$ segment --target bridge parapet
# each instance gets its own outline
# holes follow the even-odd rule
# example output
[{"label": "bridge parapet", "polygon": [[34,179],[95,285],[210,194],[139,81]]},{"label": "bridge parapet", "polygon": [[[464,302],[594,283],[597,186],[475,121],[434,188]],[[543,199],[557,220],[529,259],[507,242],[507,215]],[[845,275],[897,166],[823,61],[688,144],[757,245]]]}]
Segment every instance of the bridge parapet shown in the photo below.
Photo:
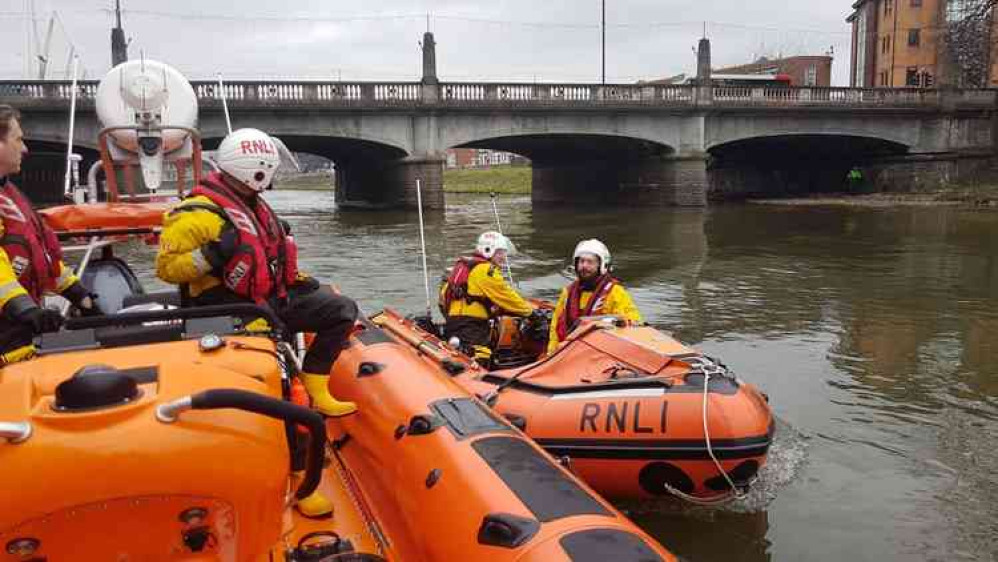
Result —
[{"label": "bridge parapet", "polygon": [[581,105],[693,105],[695,101],[695,87],[687,85],[654,85],[634,84],[612,85],[572,84],[478,83],[442,83],[439,102],[443,105],[454,106],[503,104],[510,105],[576,106]]},{"label": "bridge parapet", "polygon": [[[959,108],[976,109],[997,107],[998,90],[945,90],[870,88],[714,86],[705,94],[704,89],[691,85],[631,84],[614,85],[531,83],[482,83],[460,82],[429,85],[413,82],[233,81],[221,86],[215,81],[193,81],[192,85],[200,102],[207,107],[220,106],[222,93],[233,107],[264,107],[269,108],[322,107],[390,108],[419,107],[450,108],[476,107],[573,109],[586,108],[694,108],[712,106],[719,108],[765,108],[822,107],[860,110],[886,108]],[[32,108],[61,107],[69,102],[72,86],[68,81],[0,81],[0,102]],[[84,109],[92,107],[97,87],[97,81],[79,82],[79,99]]]},{"label": "bridge parapet", "polygon": [[936,108],[947,102],[957,106],[970,108],[995,107],[998,90],[947,90],[904,88],[850,88],[828,87],[789,87],[769,88],[742,86],[714,86],[713,91],[714,105],[742,105],[803,106],[826,105],[862,108],[867,107],[877,107]]}]

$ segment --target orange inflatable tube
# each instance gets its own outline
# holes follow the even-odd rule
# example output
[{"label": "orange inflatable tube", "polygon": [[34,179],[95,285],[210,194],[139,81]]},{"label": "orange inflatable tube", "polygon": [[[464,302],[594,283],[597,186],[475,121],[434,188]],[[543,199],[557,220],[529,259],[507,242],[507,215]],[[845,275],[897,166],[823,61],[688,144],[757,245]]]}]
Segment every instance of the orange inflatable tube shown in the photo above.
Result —
[{"label": "orange inflatable tube", "polygon": [[[371,318],[396,340],[418,350],[423,361],[444,372],[463,388],[486,399],[496,411],[512,421],[550,453],[564,462],[598,492],[611,498],[633,498],[675,495],[694,501],[723,501],[747,488],[765,462],[773,432],[773,418],[765,396],[752,385],[737,379],[723,366],[651,327],[619,325],[602,321],[585,321],[552,355],[517,367],[487,371],[463,354],[390,309]],[[509,345],[516,337],[506,332],[499,337]]]},{"label": "orange inflatable tube", "polygon": [[336,363],[330,382],[334,396],[357,402],[359,413],[334,421],[336,457],[355,478],[366,508],[393,539],[386,547],[391,557],[406,560],[672,560],[670,554],[508,423],[433,366],[424,362],[415,348],[401,344],[377,326],[366,322]]}]

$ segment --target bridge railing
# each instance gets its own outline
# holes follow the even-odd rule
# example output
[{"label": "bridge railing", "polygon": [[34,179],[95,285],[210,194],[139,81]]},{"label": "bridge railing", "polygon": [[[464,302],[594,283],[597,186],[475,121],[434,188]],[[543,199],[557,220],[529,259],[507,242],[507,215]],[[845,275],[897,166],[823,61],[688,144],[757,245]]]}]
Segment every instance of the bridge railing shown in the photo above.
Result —
[{"label": "bridge railing", "polygon": [[[932,89],[805,87],[772,87],[768,88],[747,86],[714,86],[713,91],[713,103],[720,105],[764,105],[787,106],[826,105],[861,106],[903,106],[907,107],[932,106],[942,103],[943,91]],[[947,93],[957,105],[980,105],[995,106],[997,90],[955,90]]]},{"label": "bridge railing", "polygon": [[223,92],[227,100],[237,103],[241,102],[263,104],[285,105],[289,103],[305,105],[329,105],[342,104],[353,105],[365,103],[386,104],[420,104],[422,99],[422,91],[420,83],[366,83],[332,82],[293,82],[279,81],[227,82],[221,88],[217,82],[196,81],[192,83],[199,101],[220,101]]},{"label": "bridge railing", "polygon": [[[44,100],[49,99],[71,99],[72,83],[68,81],[0,81],[0,98],[16,99],[20,98]],[[98,81],[84,81],[78,83],[78,98],[85,99],[92,99],[96,97]]]},{"label": "bridge railing", "polygon": [[691,104],[694,100],[694,87],[685,85],[630,85],[553,84],[497,83],[445,83],[440,85],[439,100],[441,104],[453,106],[486,105],[502,104],[517,105],[635,105]]},{"label": "bridge railing", "polygon": [[[720,107],[786,107],[807,106],[852,107],[932,107],[946,104],[974,107],[995,107],[998,100],[998,90],[940,90],[872,88],[715,86],[707,90],[690,85],[632,84],[601,85],[597,84],[482,83],[456,82],[429,86],[416,82],[305,82],[276,81],[230,81],[221,86],[216,81],[195,81],[191,83],[199,102],[208,107],[219,105],[223,94],[233,107],[246,106],[279,107],[298,106],[337,107],[405,107],[426,106],[449,107],[567,107],[690,107],[711,104]],[[64,81],[0,81],[0,100],[5,102],[40,105],[50,102],[64,102],[70,98],[71,83]],[[85,107],[95,98],[98,84],[95,80],[78,82],[80,100]]]}]

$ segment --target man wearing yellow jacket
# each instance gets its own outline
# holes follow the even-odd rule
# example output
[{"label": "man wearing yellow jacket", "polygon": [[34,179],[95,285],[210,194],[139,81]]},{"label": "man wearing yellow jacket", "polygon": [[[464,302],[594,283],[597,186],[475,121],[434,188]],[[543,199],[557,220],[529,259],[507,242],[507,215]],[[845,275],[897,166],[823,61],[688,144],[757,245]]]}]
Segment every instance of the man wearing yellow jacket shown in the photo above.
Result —
[{"label": "man wearing yellow jacket", "polygon": [[0,104],[0,310],[0,366],[29,358],[34,355],[33,336],[44,332],[57,331],[64,319],[58,311],[46,309],[40,306],[45,293],[57,292],[74,304],[85,315],[100,314],[99,308],[79,280],[63,262],[61,248],[55,235],[34,210],[28,200],[7,177],[20,171],[23,155],[28,153],[23,141],[19,112],[9,106]]},{"label": "man wearing yellow jacket", "polygon": [[479,236],[473,256],[458,259],[440,290],[440,308],[446,319],[444,333],[446,338],[456,337],[465,345],[473,347],[475,359],[486,366],[491,359],[489,319],[496,314],[502,314],[529,317],[535,308],[506,283],[500,268],[514,248],[511,241],[500,233],[489,231]]},{"label": "man wearing yellow jacket", "polygon": [[611,276],[611,258],[608,248],[598,239],[583,240],[577,245],[573,254],[574,267],[577,278],[572,284],[562,290],[552,318],[549,337],[548,353],[552,353],[577,325],[581,317],[597,315],[614,315],[633,322],[641,322],[641,316],[631,297],[618,280]]},{"label": "man wearing yellow jacket", "polygon": [[[303,359],[301,379],[317,410],[328,416],[343,416],[357,411],[355,403],[336,400],[329,392],[328,381],[332,366],[344,347],[358,314],[358,307],[351,299],[337,294],[314,279],[298,272],[297,251],[288,224],[279,219],[259,193],[269,186],[280,163],[278,149],[272,138],[262,131],[247,128],[231,132],[220,144],[215,158],[219,171],[208,174],[179,205],[165,215],[156,262],[157,276],[166,282],[181,285],[186,291],[189,302],[196,306],[249,302],[272,309],[292,332],[315,332],[315,339]],[[317,493],[298,502],[298,507],[305,515],[322,516],[331,514],[331,502]]]}]

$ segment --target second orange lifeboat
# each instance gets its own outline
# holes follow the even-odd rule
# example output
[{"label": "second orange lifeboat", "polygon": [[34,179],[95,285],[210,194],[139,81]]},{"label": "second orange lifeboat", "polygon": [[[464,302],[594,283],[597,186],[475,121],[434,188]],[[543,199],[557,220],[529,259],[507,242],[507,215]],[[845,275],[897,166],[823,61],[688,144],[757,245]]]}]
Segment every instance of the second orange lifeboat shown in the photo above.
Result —
[{"label": "second orange lifeboat", "polygon": [[[630,326],[609,317],[586,319],[554,353],[539,358],[528,356],[488,370],[442,340],[390,309],[371,318],[389,334],[417,350],[423,359],[478,396],[521,429],[554,456],[560,458],[597,491],[610,498],[642,498],[673,495],[698,503],[722,502],[739,495],[750,486],[765,463],[775,427],[767,399],[756,387],[737,378],[726,367],[650,326]],[[511,348],[530,346],[508,319],[499,335],[500,357]]]}]

